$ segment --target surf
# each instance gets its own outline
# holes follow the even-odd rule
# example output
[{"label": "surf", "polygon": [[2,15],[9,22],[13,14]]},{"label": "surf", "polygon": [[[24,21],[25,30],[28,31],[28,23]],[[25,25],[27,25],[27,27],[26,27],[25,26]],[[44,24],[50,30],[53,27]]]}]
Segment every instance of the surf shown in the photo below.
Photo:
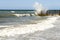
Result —
[{"label": "surf", "polygon": [[[18,35],[25,34],[29,33],[27,34],[32,33],[33,33],[37,31],[43,31],[54,27],[55,26],[51,23],[54,23],[57,19],[58,18],[60,17],[52,17],[48,18],[47,20],[45,20],[40,23],[35,24],[23,25],[23,27],[11,27],[0,30],[0,36],[13,36]],[[17,24],[17,26],[18,26],[18,25]]]},{"label": "surf", "polygon": [[[30,34],[30,33],[33,33],[37,31],[44,31],[48,29],[53,28],[54,26],[53,23],[55,23],[55,22],[59,18],[59,16],[47,16],[48,18],[46,20],[43,20],[41,22],[37,22],[36,24],[16,25],[16,28],[15,25],[12,26],[7,26],[7,27],[5,26],[6,28],[0,30],[0,36],[6,37],[5,36],[8,36],[9,37],[10,36],[22,35],[22,34]],[[35,14],[40,14],[42,10],[45,15],[46,10],[42,7],[42,5],[38,3],[35,3],[35,7],[36,9],[35,9],[36,11]],[[20,15],[19,14],[17,15],[15,15],[19,17]],[[16,12],[12,11],[13,14]],[[4,26],[1,26],[1,27],[4,27]],[[37,8],[36,7],[37,7]],[[42,16],[41,17],[42,17]]]}]

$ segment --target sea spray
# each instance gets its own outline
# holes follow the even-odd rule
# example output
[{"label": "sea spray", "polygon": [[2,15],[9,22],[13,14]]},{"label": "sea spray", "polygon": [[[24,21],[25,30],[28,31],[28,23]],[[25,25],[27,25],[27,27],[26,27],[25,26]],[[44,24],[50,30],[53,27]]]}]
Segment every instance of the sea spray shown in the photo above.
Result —
[{"label": "sea spray", "polygon": [[55,26],[51,23],[54,23],[57,19],[58,18],[60,17],[50,17],[52,18],[47,18],[49,19],[45,20],[40,23],[27,25],[24,25],[24,27],[14,27],[6,28],[2,30],[0,30],[0,36],[12,36],[24,34],[29,33],[33,33],[37,31],[43,31],[50,28],[54,27]]},{"label": "sea spray", "polygon": [[46,14],[47,10],[47,9],[42,6],[42,4],[40,4],[37,2],[35,2],[34,6],[35,10],[35,14],[38,15],[42,14],[40,15],[45,14]]}]

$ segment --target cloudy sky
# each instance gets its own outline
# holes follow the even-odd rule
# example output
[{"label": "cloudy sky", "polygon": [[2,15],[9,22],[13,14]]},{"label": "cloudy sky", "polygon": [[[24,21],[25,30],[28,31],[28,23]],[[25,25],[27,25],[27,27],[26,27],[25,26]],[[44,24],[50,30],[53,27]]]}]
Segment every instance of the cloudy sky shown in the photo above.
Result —
[{"label": "cloudy sky", "polygon": [[46,8],[51,9],[60,9],[60,0],[0,0],[0,9],[34,9],[33,6],[35,2],[39,2],[41,4]]}]

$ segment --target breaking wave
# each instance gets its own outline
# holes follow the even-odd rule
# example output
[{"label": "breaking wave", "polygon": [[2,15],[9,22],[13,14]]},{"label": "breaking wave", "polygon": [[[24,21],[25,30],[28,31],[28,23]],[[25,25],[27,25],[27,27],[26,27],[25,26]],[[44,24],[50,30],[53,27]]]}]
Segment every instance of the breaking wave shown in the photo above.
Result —
[{"label": "breaking wave", "polygon": [[[7,28],[3,29],[0,29],[0,36],[12,36],[24,34],[29,33],[33,33],[37,31],[43,31],[53,27],[55,26],[51,23],[54,23],[57,19],[58,18],[60,17],[49,17],[49,18],[45,20],[40,23],[39,22],[36,24],[23,25],[22,24],[22,28],[21,25],[16,25],[17,27],[10,26],[12,27],[5,26]],[[0,26],[0,27],[4,27],[4,26]],[[19,28],[19,26],[20,26],[20,27]]]}]

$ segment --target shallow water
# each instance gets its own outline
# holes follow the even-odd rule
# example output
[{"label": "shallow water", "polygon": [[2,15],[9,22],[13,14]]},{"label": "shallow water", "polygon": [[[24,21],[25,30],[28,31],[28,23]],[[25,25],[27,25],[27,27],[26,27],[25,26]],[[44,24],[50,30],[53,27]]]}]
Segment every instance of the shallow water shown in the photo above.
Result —
[{"label": "shallow water", "polygon": [[[28,40],[28,39],[28,37],[26,37],[28,33],[29,34],[34,33],[36,31],[42,31],[46,30],[50,28],[53,28],[55,26],[51,23],[54,23],[58,17],[47,17],[47,19],[44,19],[44,20],[40,22],[36,22],[36,24],[30,24],[32,23],[21,26],[19,25],[16,25],[16,27],[13,27],[11,26],[0,30],[0,40]],[[42,39],[40,40],[44,40],[46,39],[42,38],[36,37],[36,39],[34,38],[32,39],[30,36],[30,39],[29,40],[31,39],[32,40],[34,40],[35,39],[36,40],[37,38],[39,39],[37,40]],[[24,38],[25,36],[26,38]],[[45,17],[44,16],[44,18],[45,18]],[[42,20],[42,19],[41,18],[41,20]],[[35,19],[35,21],[36,21],[36,20]],[[40,20],[39,19],[39,21],[40,21]],[[6,23],[6,25],[7,25],[7,24]],[[22,25],[22,24],[21,23],[21,25]],[[18,26],[18,27],[17,28],[17,26]],[[24,34],[26,35],[23,35]]]},{"label": "shallow water", "polygon": [[47,17],[43,17],[35,16],[27,16],[25,17],[21,17],[9,18],[0,18],[0,25],[10,25],[23,24],[34,24],[40,21],[41,19],[41,21],[47,19]]},{"label": "shallow water", "polygon": [[[43,31],[53,27],[55,26],[51,23],[54,23],[57,19],[58,17],[53,16],[55,17],[51,16],[18,16],[20,17],[12,16],[9,16],[5,17],[0,17],[0,40],[18,40],[23,39],[18,35],[29,34],[33,33],[37,31]],[[24,12],[23,11],[23,13],[24,13]],[[6,16],[6,15],[5,14],[5,16]],[[27,39],[26,38],[26,40],[27,40]]]}]

